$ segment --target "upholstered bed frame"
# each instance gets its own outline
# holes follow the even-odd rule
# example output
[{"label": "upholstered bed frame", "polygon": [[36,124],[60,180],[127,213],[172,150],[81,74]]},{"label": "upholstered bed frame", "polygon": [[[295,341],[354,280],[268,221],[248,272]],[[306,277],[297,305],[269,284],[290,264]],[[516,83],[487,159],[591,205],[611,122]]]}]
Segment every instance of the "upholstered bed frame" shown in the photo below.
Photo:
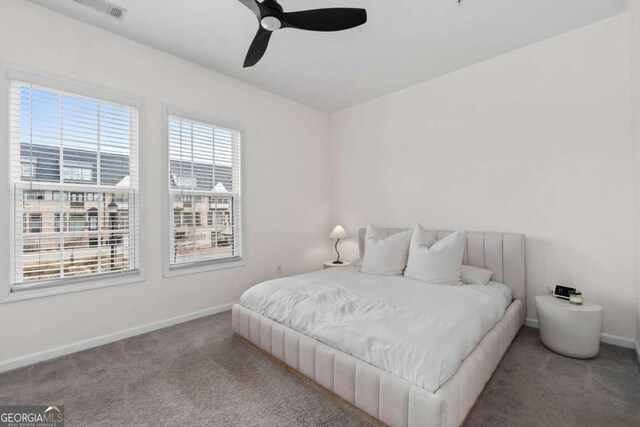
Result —
[{"label": "upholstered bed frame", "polygon": [[[461,425],[513,339],[525,320],[526,313],[525,264],[525,238],[522,234],[487,232],[469,232],[463,263],[492,270],[494,274],[492,280],[502,282],[512,289],[513,299],[504,316],[480,342],[461,364],[455,374],[435,392],[431,392],[334,348],[313,339],[237,304],[232,307],[232,327],[241,340],[247,342],[298,372],[338,397],[340,402],[345,402],[385,424],[393,426],[430,426],[445,427]],[[360,255],[364,255],[364,230],[360,230]],[[433,231],[439,240],[451,231]],[[388,229],[389,235],[401,229]]]}]

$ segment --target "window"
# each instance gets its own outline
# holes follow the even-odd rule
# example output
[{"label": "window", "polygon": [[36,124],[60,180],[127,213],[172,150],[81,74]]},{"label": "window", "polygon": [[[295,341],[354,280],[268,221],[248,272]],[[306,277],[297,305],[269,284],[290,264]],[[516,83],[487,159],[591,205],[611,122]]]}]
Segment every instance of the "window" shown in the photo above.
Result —
[{"label": "window", "polygon": [[36,213],[30,213],[29,216],[29,232],[32,233],[41,233],[42,231],[42,214]]},{"label": "window", "polygon": [[183,217],[181,226],[186,227],[193,227],[193,212],[183,212]]},{"label": "window", "polygon": [[178,187],[196,187],[197,185],[197,178],[188,176],[177,175],[173,173],[171,174],[173,183]]},{"label": "window", "polygon": [[90,209],[88,214],[89,226],[89,231],[97,231],[99,222],[98,219],[98,210],[95,208],[91,208],[93,209]]},{"label": "window", "polygon": [[79,162],[67,161],[63,168],[63,178],[65,182],[70,182],[74,181],[79,182],[88,181],[92,181],[93,172],[93,168],[92,164]]},{"label": "window", "polygon": [[25,190],[24,193],[24,199],[27,200],[44,200],[45,196],[45,191],[41,190]]},{"label": "window", "polygon": [[35,165],[28,161],[22,161],[21,164],[21,177],[23,178],[30,179],[35,177]]},{"label": "window", "polygon": [[[21,77],[28,76],[39,82],[46,82],[44,78],[30,74],[17,72],[10,75],[10,155],[14,166],[11,172],[11,208],[14,218],[22,218],[23,224],[13,224],[13,242],[11,246],[10,293],[16,295],[43,288],[53,289],[89,276],[106,284],[130,281],[135,279],[114,280],[109,276],[135,274],[139,268],[138,218],[136,209],[138,204],[138,101],[81,85],[76,85],[56,80],[50,86],[27,82]],[[51,87],[58,85],[62,87],[80,87],[83,91],[99,94],[98,98],[78,95]]]},{"label": "window", "polygon": [[240,154],[242,131],[234,126],[218,124],[214,121],[194,117],[171,110],[167,111],[168,189],[169,235],[167,241],[168,262],[166,272],[178,271],[186,266],[207,269],[229,266],[242,265]]},{"label": "window", "polygon": [[68,231],[75,232],[81,232],[85,231],[85,214],[77,214],[73,213],[69,215],[69,222]]},{"label": "window", "polygon": [[84,208],[85,193],[73,192],[70,195],[70,207],[73,208]]},{"label": "window", "polygon": [[216,211],[216,226],[228,226],[229,224],[229,213],[227,212],[222,212],[218,211],[217,213]]}]

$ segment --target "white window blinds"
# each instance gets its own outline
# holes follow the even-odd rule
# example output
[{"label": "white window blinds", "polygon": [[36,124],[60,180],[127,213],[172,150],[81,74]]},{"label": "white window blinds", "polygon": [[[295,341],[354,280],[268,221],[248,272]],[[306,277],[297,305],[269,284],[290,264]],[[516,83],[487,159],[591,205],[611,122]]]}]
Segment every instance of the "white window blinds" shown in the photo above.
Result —
[{"label": "white window blinds", "polygon": [[12,291],[59,285],[89,276],[120,275],[137,271],[139,261],[138,222],[138,108],[72,94],[12,79],[10,83],[11,176],[13,221],[11,261],[12,265]]},{"label": "white window blinds", "polygon": [[239,130],[168,114],[168,126],[169,180],[168,184],[169,198],[169,267],[173,269],[181,267],[239,260],[242,256],[241,215],[240,154],[241,134]]}]

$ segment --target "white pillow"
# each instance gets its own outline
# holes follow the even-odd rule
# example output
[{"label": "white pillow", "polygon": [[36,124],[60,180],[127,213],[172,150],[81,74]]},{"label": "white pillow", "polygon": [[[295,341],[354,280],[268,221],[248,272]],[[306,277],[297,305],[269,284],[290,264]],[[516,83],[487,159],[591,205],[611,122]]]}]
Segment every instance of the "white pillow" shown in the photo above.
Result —
[{"label": "white pillow", "polygon": [[490,281],[493,274],[494,273],[490,270],[476,267],[468,265],[461,265],[461,278],[462,282],[466,284],[485,285]]},{"label": "white pillow", "polygon": [[406,267],[412,231],[410,230],[402,231],[387,237],[388,231],[368,225],[365,238],[365,251],[361,269],[360,271],[364,273],[384,275],[402,275]]},{"label": "white pillow", "polygon": [[410,251],[405,276],[431,284],[446,285],[452,285],[459,284],[461,280],[461,269],[464,252],[466,236],[464,231],[453,232],[442,239],[433,243],[433,235],[424,229],[421,225],[417,224],[414,229],[410,247]]}]

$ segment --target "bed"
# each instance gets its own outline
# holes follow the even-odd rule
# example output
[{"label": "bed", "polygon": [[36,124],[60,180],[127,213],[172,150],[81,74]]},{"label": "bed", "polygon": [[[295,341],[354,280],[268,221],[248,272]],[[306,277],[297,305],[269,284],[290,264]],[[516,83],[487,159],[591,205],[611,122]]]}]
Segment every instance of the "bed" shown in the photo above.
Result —
[{"label": "bed", "polygon": [[[421,312],[398,291],[398,295],[384,294],[385,282],[375,282],[380,279],[346,267],[266,282],[250,289],[232,309],[232,328],[240,339],[288,367],[372,419],[391,426],[460,426],[525,320],[525,238],[522,234],[486,232],[468,232],[463,263],[493,271],[494,290],[484,290],[468,285],[459,291],[446,286],[446,292],[460,292],[455,301],[466,301],[472,314],[454,324],[447,322],[438,327],[438,303]],[[332,312],[330,303],[353,307],[356,314],[373,313],[362,325],[374,325],[381,342],[366,343],[347,327],[338,328],[363,317],[344,317],[336,319],[324,314]],[[393,285],[417,292],[417,285],[409,279],[395,277]],[[384,326],[375,324],[375,318],[385,316],[392,332],[394,327],[404,333],[384,334]],[[437,295],[423,285],[425,295],[416,295],[416,300],[429,301]],[[449,327],[469,339],[452,340],[451,334],[438,330]],[[417,370],[416,354],[424,356],[429,362]],[[413,343],[409,339],[421,327],[427,332]],[[497,297],[502,287],[511,293],[508,301]],[[407,318],[403,321],[414,328],[397,328],[397,320],[403,316]],[[360,255],[364,250],[364,230],[360,230]],[[445,237],[450,231],[436,231],[438,239]],[[300,305],[304,309],[297,312],[286,309]],[[399,229],[387,229],[391,235]],[[286,299],[301,302],[293,304]]]}]

